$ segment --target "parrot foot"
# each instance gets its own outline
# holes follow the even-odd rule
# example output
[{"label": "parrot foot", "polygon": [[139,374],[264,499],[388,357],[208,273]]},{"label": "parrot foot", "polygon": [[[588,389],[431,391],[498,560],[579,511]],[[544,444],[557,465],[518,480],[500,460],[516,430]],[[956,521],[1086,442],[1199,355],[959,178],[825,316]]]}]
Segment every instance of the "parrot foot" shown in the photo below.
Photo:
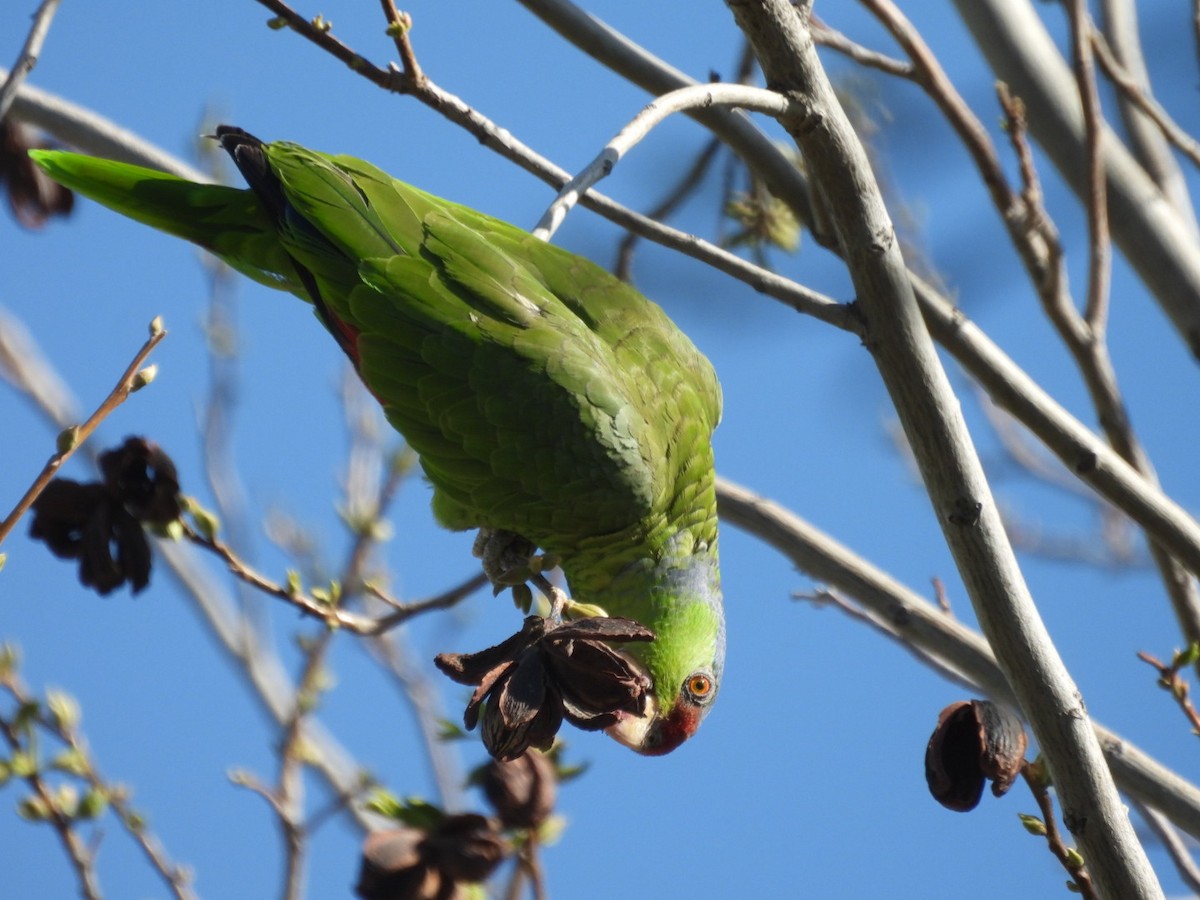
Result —
[{"label": "parrot foot", "polygon": [[479,530],[472,549],[473,555],[481,560],[483,570],[498,592],[503,588],[523,585],[541,570],[540,560],[536,555],[536,546],[529,540],[513,532],[485,527]]}]

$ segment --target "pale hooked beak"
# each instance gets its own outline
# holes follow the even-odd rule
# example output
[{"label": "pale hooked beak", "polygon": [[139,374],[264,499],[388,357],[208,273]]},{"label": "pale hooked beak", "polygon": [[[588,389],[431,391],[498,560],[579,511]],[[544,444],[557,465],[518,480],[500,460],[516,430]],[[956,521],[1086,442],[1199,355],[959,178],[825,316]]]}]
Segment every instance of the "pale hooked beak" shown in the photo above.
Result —
[{"label": "pale hooked beak", "polygon": [[650,696],[647,703],[645,713],[640,716],[626,714],[621,717],[618,722],[605,729],[605,733],[618,742],[635,751],[643,752],[647,745],[647,739],[658,717],[658,701],[656,697]]}]

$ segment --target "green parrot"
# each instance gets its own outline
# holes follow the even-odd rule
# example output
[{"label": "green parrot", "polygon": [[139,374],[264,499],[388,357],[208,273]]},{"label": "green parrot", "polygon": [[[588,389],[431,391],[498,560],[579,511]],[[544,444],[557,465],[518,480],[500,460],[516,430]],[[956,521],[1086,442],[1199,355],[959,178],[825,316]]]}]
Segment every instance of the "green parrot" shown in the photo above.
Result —
[{"label": "green parrot", "polygon": [[240,129],[222,125],[215,133],[251,189],[195,183],[142,167],[65,152],[32,151],[37,163],[57,181],[131,218],[195,243],[251,278],[310,302],[388,418],[418,454],[432,488],[435,517],[449,529],[481,528],[515,533],[558,558],[574,599],[652,628],[655,640],[622,648],[653,680],[644,715],[625,715],[606,732],[635,751],[656,755],[669,752],[694,734],[716,697],[724,665],[725,631],[720,582],[712,436],[721,414],[720,386],[710,363],[657,305],[599,267],[499,220],[416,189],[353,157],[320,153],[288,142],[264,143]]}]

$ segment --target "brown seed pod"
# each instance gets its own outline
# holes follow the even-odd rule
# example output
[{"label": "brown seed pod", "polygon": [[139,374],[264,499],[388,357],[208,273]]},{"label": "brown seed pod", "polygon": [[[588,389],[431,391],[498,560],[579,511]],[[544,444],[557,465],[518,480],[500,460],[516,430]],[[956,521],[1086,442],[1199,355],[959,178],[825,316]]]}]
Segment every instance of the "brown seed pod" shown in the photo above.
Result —
[{"label": "brown seed pod", "polygon": [[506,827],[513,828],[536,828],[548,818],[553,810],[556,798],[556,775],[553,762],[545,754],[527,750],[522,756],[510,761],[492,760],[483,767],[479,775],[479,781],[484,793]]},{"label": "brown seed pod", "polygon": [[926,779],[931,793],[938,802],[949,809],[964,812],[974,809],[981,799],[985,780],[991,780],[993,796],[1001,796],[1009,789],[1021,770],[1028,741],[1020,720],[1007,708],[985,700],[954,702],[941,711],[937,725],[928,743],[925,758]]}]

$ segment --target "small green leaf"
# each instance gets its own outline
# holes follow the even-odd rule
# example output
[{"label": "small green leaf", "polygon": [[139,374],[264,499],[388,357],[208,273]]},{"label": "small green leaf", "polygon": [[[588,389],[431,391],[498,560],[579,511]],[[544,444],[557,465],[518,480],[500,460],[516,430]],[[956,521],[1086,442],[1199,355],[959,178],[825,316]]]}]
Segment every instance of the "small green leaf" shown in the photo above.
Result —
[{"label": "small green leaf", "polygon": [[593,604],[569,600],[564,608],[563,612],[565,617],[571,620],[576,620],[585,618],[608,617],[608,613],[600,606]]},{"label": "small green leaf", "polygon": [[157,364],[152,364],[136,372],[130,383],[130,392],[136,392],[144,388],[153,382],[157,374],[158,368]]},{"label": "small green leaf", "polygon": [[442,741],[449,741],[466,739],[472,737],[469,733],[462,728],[458,723],[447,719],[438,719],[436,737]]},{"label": "small green leaf", "polygon": [[20,704],[12,720],[12,726],[15,731],[22,732],[28,732],[33,724],[39,718],[41,711],[39,703],[35,700],[26,700]]},{"label": "small green leaf", "polygon": [[514,605],[524,614],[528,615],[532,606],[534,598],[532,591],[528,584],[514,585],[511,589],[511,593]]},{"label": "small green leaf", "polygon": [[75,784],[65,783],[58,787],[54,795],[54,803],[63,814],[69,818],[77,817],[79,806],[79,794]]},{"label": "small green leaf", "polygon": [[69,694],[59,689],[47,689],[47,706],[49,711],[51,722],[64,732],[69,732],[78,726],[81,718],[81,711],[77,700]]},{"label": "small green leaf", "polygon": [[219,530],[219,518],[216,514],[202,506],[189,496],[186,501],[186,508],[197,531],[208,541],[214,540]]},{"label": "small green leaf", "polygon": [[1082,868],[1085,864],[1084,859],[1076,848],[1068,848],[1066,851],[1067,864],[1074,869]]},{"label": "small green leaf", "polygon": [[8,763],[10,769],[13,776],[17,777],[24,778],[34,775],[38,770],[37,760],[33,755],[23,750],[15,750]]},{"label": "small green leaf", "polygon": [[286,590],[290,596],[299,596],[302,592],[302,580],[298,571],[289,569],[286,574]]},{"label": "small green leaf", "polygon": [[1038,836],[1045,836],[1047,832],[1045,824],[1039,817],[1028,814],[1018,813],[1018,816],[1024,828],[1031,834]]},{"label": "small green leaf", "polygon": [[581,763],[568,765],[558,765],[555,770],[557,780],[561,784],[571,781],[583,775],[590,767],[590,763],[585,762]]},{"label": "small green leaf", "polygon": [[377,787],[371,791],[365,804],[366,808],[411,827],[429,830],[440,824],[445,814],[440,808],[418,797],[408,797],[402,801],[383,788]]},{"label": "small green leaf", "polygon": [[377,813],[385,817],[399,820],[402,807],[400,800],[384,788],[378,787],[373,790],[367,798],[364,805],[366,809]]},{"label": "small green leaf", "polygon": [[330,581],[328,585],[324,587],[313,587],[310,591],[312,598],[320,604],[334,608],[336,608],[340,601],[342,596],[341,585],[339,581],[335,579]]},{"label": "small green leaf", "polygon": [[6,683],[10,681],[18,670],[20,662],[20,651],[16,645],[6,641],[0,644],[0,683]]},{"label": "small green leaf", "polygon": [[1069,892],[1077,894],[1082,894],[1082,889],[1074,880],[1069,880],[1064,884]]},{"label": "small green leaf", "polygon": [[0,571],[2,571],[6,562],[7,558],[7,554],[0,552]]},{"label": "small green leaf", "polygon": [[71,452],[78,445],[80,433],[80,429],[78,425],[72,425],[59,433],[56,440],[56,449],[59,454],[65,454]]},{"label": "small green leaf", "polygon": [[92,820],[101,816],[108,809],[109,799],[107,791],[102,788],[93,788],[85,793],[79,803],[76,814],[79,818]]},{"label": "small green leaf", "polygon": [[37,796],[28,796],[19,801],[17,805],[17,814],[28,821],[47,821],[50,817],[50,808],[42,798]]},{"label": "small green leaf", "polygon": [[1200,642],[1193,642],[1184,651],[1176,651],[1172,663],[1172,667],[1178,669],[1193,665],[1200,659]]},{"label": "small green leaf", "polygon": [[552,814],[537,827],[538,842],[544,846],[550,846],[559,841],[567,826],[567,818],[560,814]]},{"label": "small green leaf", "polygon": [[282,16],[278,16],[267,20],[267,27],[273,30],[281,30],[288,27],[288,22],[286,18]]},{"label": "small green leaf", "polygon": [[83,777],[89,770],[88,761],[84,753],[77,747],[71,747],[54,757],[49,766],[56,770]]}]

